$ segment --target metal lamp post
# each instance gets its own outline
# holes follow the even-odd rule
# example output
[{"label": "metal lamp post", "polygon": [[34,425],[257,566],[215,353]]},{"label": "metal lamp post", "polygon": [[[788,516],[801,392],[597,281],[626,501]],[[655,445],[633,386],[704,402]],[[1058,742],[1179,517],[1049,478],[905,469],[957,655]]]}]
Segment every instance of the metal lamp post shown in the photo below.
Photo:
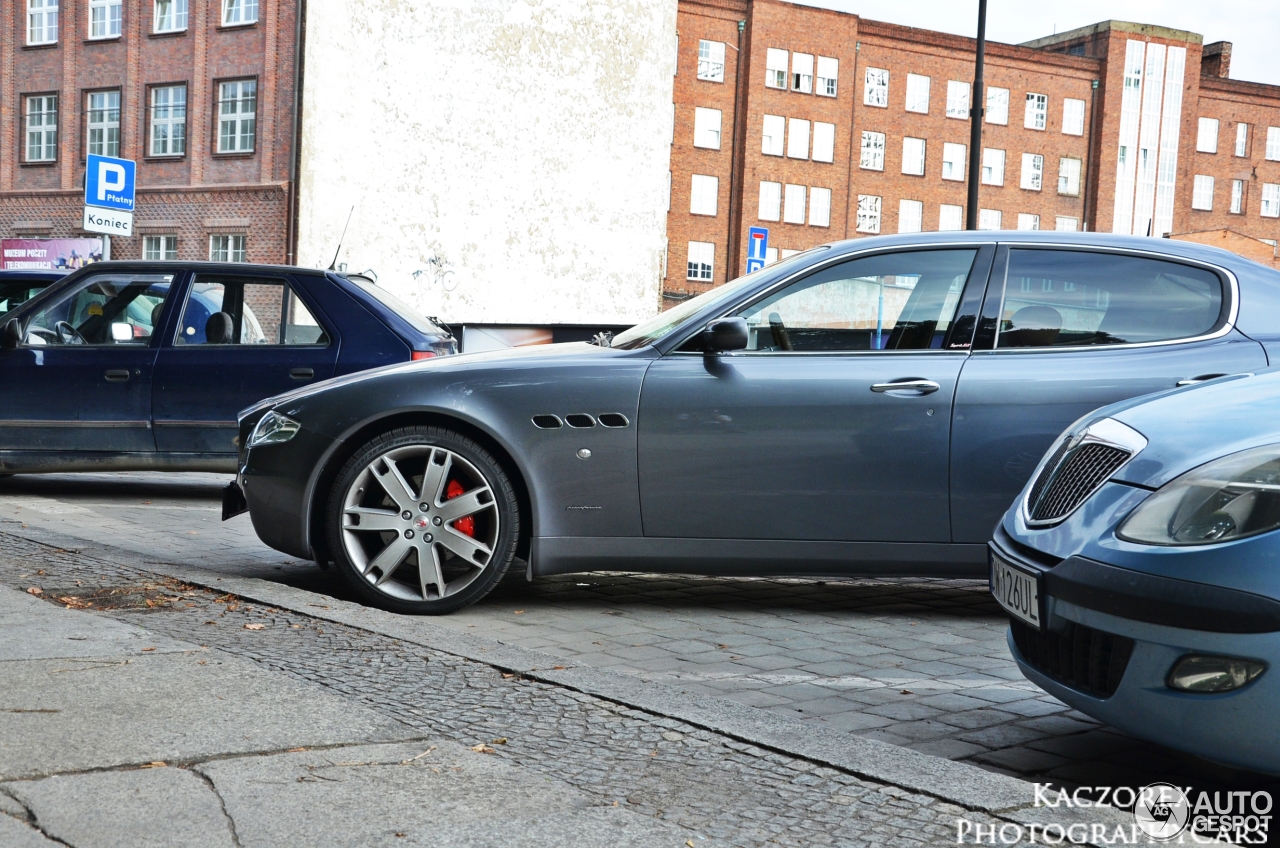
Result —
[{"label": "metal lamp post", "polygon": [[975,70],[970,107],[971,129],[967,181],[966,230],[978,230],[978,210],[981,161],[982,123],[985,109],[984,73],[985,35],[987,0],[979,0],[979,4]]}]

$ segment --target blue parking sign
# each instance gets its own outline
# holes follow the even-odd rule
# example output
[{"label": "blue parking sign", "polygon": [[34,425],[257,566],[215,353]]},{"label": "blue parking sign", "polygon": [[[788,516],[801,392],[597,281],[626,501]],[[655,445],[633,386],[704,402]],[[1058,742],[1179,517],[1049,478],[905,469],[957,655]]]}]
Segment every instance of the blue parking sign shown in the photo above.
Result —
[{"label": "blue parking sign", "polygon": [[768,229],[761,227],[749,227],[747,259],[746,272],[752,273],[763,268],[765,264],[768,240]]},{"label": "blue parking sign", "polygon": [[85,205],[90,206],[133,212],[135,204],[135,191],[136,163],[130,160],[91,154],[87,158],[87,166],[85,184]]}]

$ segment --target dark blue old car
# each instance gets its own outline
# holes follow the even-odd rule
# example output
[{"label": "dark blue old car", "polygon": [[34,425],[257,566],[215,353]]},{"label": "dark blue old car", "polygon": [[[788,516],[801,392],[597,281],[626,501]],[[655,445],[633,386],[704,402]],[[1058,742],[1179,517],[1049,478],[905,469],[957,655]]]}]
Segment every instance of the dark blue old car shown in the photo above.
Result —
[{"label": "dark blue old car", "polygon": [[4,316],[0,357],[0,473],[94,470],[235,470],[237,411],[262,398],[317,381],[378,366],[457,352],[450,333],[419,315],[367,279],[308,269],[224,263],[97,262],[49,286]]}]

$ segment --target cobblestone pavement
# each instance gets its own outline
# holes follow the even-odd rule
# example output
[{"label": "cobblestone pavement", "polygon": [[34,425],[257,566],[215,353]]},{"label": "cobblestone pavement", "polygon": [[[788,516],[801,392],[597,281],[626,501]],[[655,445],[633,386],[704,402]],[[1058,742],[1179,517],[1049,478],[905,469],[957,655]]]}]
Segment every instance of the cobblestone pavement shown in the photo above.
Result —
[{"label": "cobblestone pavement", "polygon": [[[834,581],[701,578],[659,575],[588,574],[539,579],[531,585],[512,577],[480,604],[430,623],[542,651],[563,659],[673,685],[687,692],[718,696],[824,728],[853,733],[1027,778],[1077,785],[1142,785],[1157,778],[1232,786],[1255,786],[1265,779],[1222,769],[1128,737],[1068,708],[1022,678],[1005,644],[1005,622],[981,581],[903,579]],[[219,523],[219,493],[227,478],[216,475],[103,475],[16,477],[0,481],[0,517],[134,551],[148,557],[243,576],[260,577],[342,597],[342,588],[333,573],[271,551],[257,541],[246,516]]]}]

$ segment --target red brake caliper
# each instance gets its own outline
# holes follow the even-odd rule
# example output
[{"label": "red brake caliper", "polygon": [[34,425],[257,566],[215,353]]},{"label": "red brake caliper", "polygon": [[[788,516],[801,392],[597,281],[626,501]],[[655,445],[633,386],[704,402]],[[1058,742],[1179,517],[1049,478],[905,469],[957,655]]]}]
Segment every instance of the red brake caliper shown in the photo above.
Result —
[{"label": "red brake caliper", "polygon": [[[461,533],[470,537],[475,537],[475,520],[474,516],[466,516],[456,520],[451,525]],[[446,487],[446,500],[451,500],[465,493],[464,487],[456,480],[451,480]]]}]

